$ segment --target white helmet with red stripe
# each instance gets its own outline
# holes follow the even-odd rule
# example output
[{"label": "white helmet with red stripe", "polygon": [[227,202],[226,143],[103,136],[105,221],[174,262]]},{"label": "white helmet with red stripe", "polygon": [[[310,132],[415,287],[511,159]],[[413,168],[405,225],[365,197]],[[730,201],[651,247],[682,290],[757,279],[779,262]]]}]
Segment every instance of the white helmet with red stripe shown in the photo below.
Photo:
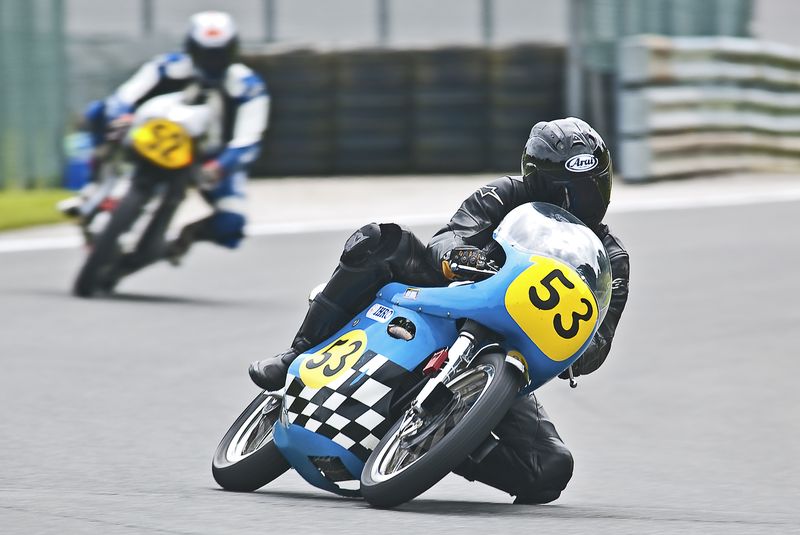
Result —
[{"label": "white helmet with red stripe", "polygon": [[191,56],[194,66],[201,78],[207,81],[218,82],[222,80],[227,69],[233,62],[238,51],[238,30],[232,17],[225,12],[213,11],[195,13],[190,19],[190,24],[185,43],[185,50]]}]

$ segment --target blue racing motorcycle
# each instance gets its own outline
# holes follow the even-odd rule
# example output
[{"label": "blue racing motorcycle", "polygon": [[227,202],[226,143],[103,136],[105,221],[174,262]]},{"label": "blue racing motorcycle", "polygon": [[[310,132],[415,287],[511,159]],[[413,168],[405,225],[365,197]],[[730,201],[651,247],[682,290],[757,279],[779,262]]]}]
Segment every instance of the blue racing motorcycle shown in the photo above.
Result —
[{"label": "blue racing motorcycle", "polygon": [[241,414],[219,444],[212,463],[213,476],[224,489],[250,492],[272,481],[291,467],[314,486],[342,495],[361,496],[377,507],[397,506],[425,492],[469,456],[479,461],[488,438],[518,395],[535,390],[565,370],[584,352],[604,316],[611,296],[611,270],[606,251],[594,233],[567,211],[546,203],[529,203],[512,210],[497,228],[493,236],[506,256],[501,268],[477,269],[451,264],[454,274],[483,280],[456,282],[447,287],[420,288],[392,282],[381,289],[373,303],[334,335],[296,359],[290,367],[285,386],[280,392],[262,392]]}]

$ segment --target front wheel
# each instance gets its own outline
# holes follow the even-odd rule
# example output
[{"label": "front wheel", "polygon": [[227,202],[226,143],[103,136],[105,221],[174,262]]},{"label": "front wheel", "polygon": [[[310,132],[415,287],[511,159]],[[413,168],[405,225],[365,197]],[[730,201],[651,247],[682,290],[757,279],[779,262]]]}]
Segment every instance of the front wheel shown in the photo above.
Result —
[{"label": "front wheel", "polygon": [[505,362],[505,354],[491,353],[477,358],[470,367],[447,383],[448,388],[456,394],[441,414],[430,416],[424,422],[409,409],[381,440],[367,461],[361,476],[361,494],[370,504],[380,507],[393,507],[412,499],[430,488],[457,466],[485,440],[509,409],[521,385],[521,375],[515,367]]},{"label": "front wheel", "polygon": [[115,283],[114,276],[115,269],[121,256],[120,246],[118,240],[121,235],[128,231],[140,215],[144,206],[148,200],[149,196],[136,188],[132,187],[113,212],[110,220],[105,228],[95,240],[87,257],[74,283],[73,294],[79,297],[90,297],[99,290],[111,291]]},{"label": "front wheel", "polygon": [[263,392],[244,410],[225,435],[216,450],[212,463],[212,474],[217,483],[226,490],[244,492],[254,491],[275,479],[288,470],[290,466],[275,445],[273,438],[273,427],[278,419],[281,408],[281,400],[273,395]]}]

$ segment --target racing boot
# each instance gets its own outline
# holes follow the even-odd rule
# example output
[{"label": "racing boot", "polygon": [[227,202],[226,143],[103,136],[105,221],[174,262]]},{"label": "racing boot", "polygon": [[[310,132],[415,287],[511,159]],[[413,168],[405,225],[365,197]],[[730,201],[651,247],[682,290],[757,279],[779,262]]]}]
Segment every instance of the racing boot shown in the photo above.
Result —
[{"label": "racing boot", "polygon": [[98,186],[93,182],[89,182],[81,188],[77,195],[68,198],[58,202],[56,205],[57,208],[64,216],[76,218],[81,216],[82,208],[97,190]]},{"label": "racing boot", "polygon": [[311,302],[308,311],[302,324],[289,349],[273,357],[251,363],[248,370],[250,376],[253,382],[261,388],[267,391],[276,391],[284,386],[288,369],[297,356],[324,340],[342,327],[353,315],[340,307],[320,292]]},{"label": "racing boot", "polygon": [[291,362],[300,354],[333,334],[371,302],[380,288],[394,278],[416,284],[434,285],[441,284],[442,277],[436,269],[432,269],[425,261],[425,246],[410,232],[397,225],[371,223],[360,228],[347,240],[338,266],[323,290],[314,299],[306,317],[290,349],[274,357],[251,364],[249,374],[257,385],[267,390],[275,390],[284,386],[286,373]]},{"label": "racing boot", "polygon": [[176,267],[180,265],[184,256],[187,254],[193,243],[210,239],[210,234],[209,229],[211,220],[213,216],[209,216],[184,226],[181,230],[177,238],[166,244],[163,256],[170,264]]}]

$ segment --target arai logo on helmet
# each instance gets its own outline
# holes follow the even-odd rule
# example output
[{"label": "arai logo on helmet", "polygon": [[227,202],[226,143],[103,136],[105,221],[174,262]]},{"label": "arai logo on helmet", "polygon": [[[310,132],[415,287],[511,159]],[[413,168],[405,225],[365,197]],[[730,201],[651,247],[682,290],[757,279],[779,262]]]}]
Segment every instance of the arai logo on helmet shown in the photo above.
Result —
[{"label": "arai logo on helmet", "polygon": [[599,162],[595,156],[591,154],[581,154],[572,157],[565,162],[565,168],[572,172],[584,172],[595,168]]}]

